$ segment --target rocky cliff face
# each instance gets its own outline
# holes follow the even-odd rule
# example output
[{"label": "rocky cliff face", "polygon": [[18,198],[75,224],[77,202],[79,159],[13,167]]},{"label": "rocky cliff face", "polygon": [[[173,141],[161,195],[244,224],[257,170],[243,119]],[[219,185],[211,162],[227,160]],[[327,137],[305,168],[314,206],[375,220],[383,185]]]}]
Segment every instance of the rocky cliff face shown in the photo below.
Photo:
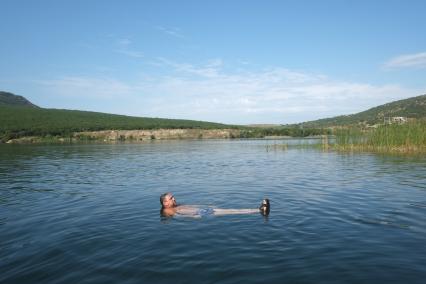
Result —
[{"label": "rocky cliff face", "polygon": [[211,130],[195,129],[160,129],[156,130],[114,130],[104,131],[82,132],[74,133],[74,137],[78,139],[88,139],[109,141],[130,140],[142,141],[147,140],[160,139],[223,139],[239,137],[240,131],[236,129],[215,129]]}]

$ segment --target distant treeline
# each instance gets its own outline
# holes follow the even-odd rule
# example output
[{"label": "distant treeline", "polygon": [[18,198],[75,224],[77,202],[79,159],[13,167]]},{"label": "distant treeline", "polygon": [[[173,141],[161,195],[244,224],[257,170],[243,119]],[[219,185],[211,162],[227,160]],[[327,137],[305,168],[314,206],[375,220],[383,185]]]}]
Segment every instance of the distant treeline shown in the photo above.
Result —
[{"label": "distant treeline", "polygon": [[207,122],[188,120],[135,117],[94,112],[71,110],[49,109],[11,106],[0,106],[0,139],[4,142],[10,139],[18,138],[26,136],[49,136],[70,137],[74,132],[89,131],[112,130],[163,129],[214,129],[237,128],[236,126]]},{"label": "distant treeline", "polygon": [[258,128],[199,121],[187,120],[135,117],[94,112],[71,110],[49,109],[14,106],[0,106],[0,142],[5,142],[12,139],[30,136],[51,137],[49,136],[64,137],[71,137],[74,132],[110,130],[168,129],[240,129],[240,136],[235,138],[261,138],[267,136],[283,136],[302,137],[325,134],[330,134],[330,130],[322,129],[290,127]]}]

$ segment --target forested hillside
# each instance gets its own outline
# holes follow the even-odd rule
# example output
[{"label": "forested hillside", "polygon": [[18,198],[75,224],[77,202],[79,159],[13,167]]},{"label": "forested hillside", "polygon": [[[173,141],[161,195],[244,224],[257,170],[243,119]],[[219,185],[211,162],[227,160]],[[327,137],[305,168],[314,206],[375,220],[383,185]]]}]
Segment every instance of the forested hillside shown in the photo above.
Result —
[{"label": "forested hillside", "polygon": [[426,95],[419,96],[397,101],[392,102],[372,108],[368,110],[356,114],[337,116],[335,117],[305,122],[302,124],[307,127],[322,127],[345,126],[361,124],[367,124],[372,125],[382,123],[385,117],[391,117],[400,116],[419,119],[426,118]]}]

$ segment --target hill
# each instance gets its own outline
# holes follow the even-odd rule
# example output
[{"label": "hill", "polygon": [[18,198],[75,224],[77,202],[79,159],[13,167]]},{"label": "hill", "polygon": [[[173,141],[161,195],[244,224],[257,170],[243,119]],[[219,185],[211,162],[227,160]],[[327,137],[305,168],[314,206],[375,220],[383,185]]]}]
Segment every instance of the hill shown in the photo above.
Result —
[{"label": "hill", "polygon": [[[104,130],[121,130],[120,135],[123,130],[154,130],[165,129],[208,130],[205,136],[211,136],[209,130],[231,129],[236,131],[229,132],[228,136],[240,138],[261,138],[267,136],[293,136],[297,137],[313,135],[328,134],[327,130],[317,129],[301,129],[296,127],[290,128],[270,128],[248,127],[200,121],[174,119],[135,117],[95,112],[73,110],[55,109],[33,108],[18,106],[5,106],[0,105],[0,142],[6,142],[13,139],[31,136],[42,137],[49,137],[53,136],[62,137],[72,137],[77,132],[101,132]],[[101,136],[105,136],[104,133],[83,134],[92,137]],[[220,134],[217,138],[224,136]],[[195,133],[194,131],[188,133]]]},{"label": "hill", "polygon": [[54,136],[67,137],[76,132],[109,130],[176,129],[214,129],[237,128],[235,126],[216,123],[190,120],[136,117],[96,112],[59,109],[51,109],[39,108],[24,98],[7,92],[0,92],[0,142],[5,142],[10,139],[28,136]]},{"label": "hill", "polygon": [[423,95],[396,101],[375,107],[359,113],[349,115],[345,115],[305,122],[303,124],[304,127],[320,128],[338,126],[346,126],[364,124],[372,125],[382,123],[385,117],[393,117],[400,116],[419,119],[422,118],[426,118],[426,95]]},{"label": "hill", "polygon": [[0,106],[20,106],[37,108],[39,107],[33,104],[25,98],[24,97],[12,94],[12,93],[0,91]]},{"label": "hill", "polygon": [[33,108],[18,106],[0,106],[0,140],[6,141],[13,138],[17,138],[27,136],[45,136],[49,135],[56,136],[68,136],[75,132],[89,131],[112,130],[116,129],[125,130],[152,129],[197,129],[217,129],[232,128],[233,126],[216,123],[188,120],[136,117],[95,112],[71,110]]}]

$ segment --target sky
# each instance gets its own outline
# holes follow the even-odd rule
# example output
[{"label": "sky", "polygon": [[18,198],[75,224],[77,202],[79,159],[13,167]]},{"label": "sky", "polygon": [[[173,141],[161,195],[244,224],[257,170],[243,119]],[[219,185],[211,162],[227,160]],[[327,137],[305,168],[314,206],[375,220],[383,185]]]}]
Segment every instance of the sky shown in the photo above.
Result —
[{"label": "sky", "polygon": [[378,105],[405,98],[426,94],[426,0],[350,1],[339,0],[305,1],[256,1],[252,0],[158,1],[37,0],[0,0],[0,90],[23,96],[38,106],[49,108],[74,109],[138,116],[189,119],[236,124],[288,124],[359,112]]}]

